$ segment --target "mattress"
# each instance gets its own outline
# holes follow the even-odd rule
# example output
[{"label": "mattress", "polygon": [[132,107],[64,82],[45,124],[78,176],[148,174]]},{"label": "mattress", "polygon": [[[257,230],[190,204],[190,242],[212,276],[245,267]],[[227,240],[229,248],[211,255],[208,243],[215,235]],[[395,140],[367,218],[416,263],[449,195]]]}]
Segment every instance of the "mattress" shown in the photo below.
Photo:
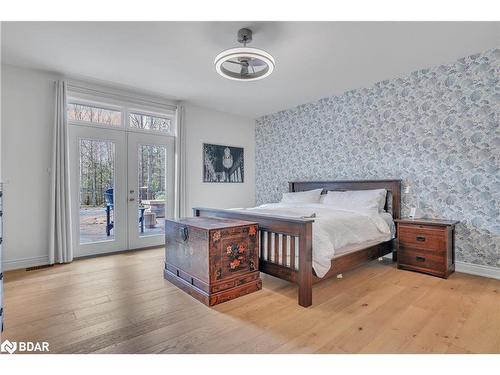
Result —
[{"label": "mattress", "polygon": [[[251,208],[242,211],[267,215],[274,215],[295,218],[314,218],[312,225],[312,245],[313,249],[312,260],[313,269],[319,277],[325,276],[331,266],[331,261],[342,247],[353,244],[360,245],[367,241],[377,240],[383,242],[391,239],[391,230],[388,221],[390,215],[369,209],[361,210],[338,209],[330,205],[318,203],[273,203]],[[274,235],[273,235],[270,254],[271,260],[274,253]],[[288,243],[284,246],[280,244],[279,249],[285,248],[288,254]],[[285,242],[291,240],[285,236]],[[280,234],[279,243],[283,241]],[[280,250],[280,257],[287,255],[282,255]],[[274,262],[280,264],[283,262]]]},{"label": "mattress", "polygon": [[[348,245],[335,249],[333,258],[330,260],[334,260],[338,257],[364,249],[387,241],[395,237],[396,228],[391,214],[386,212],[380,214],[380,215],[390,228],[390,237],[386,234],[382,234],[377,238]],[[282,245],[283,241],[286,241],[286,261],[285,265],[289,267],[291,266],[290,251],[290,239],[279,234],[279,249],[282,249]],[[272,234],[271,243],[271,254],[269,254],[271,262],[282,264],[282,255],[280,251],[278,262],[275,261],[274,256],[274,234]],[[267,249],[268,249],[267,236],[264,236],[264,259],[268,258]],[[298,270],[299,259],[297,250],[296,250],[294,268]],[[298,239],[296,237],[295,249],[299,248]]]}]

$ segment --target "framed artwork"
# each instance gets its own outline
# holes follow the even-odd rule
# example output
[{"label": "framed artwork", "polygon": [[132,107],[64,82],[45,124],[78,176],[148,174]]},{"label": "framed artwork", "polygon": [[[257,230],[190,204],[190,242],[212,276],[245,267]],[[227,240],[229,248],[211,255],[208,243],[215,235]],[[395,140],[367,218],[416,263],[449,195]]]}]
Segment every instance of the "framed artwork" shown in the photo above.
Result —
[{"label": "framed artwork", "polygon": [[203,143],[203,182],[212,183],[244,183],[244,149],[239,147]]}]

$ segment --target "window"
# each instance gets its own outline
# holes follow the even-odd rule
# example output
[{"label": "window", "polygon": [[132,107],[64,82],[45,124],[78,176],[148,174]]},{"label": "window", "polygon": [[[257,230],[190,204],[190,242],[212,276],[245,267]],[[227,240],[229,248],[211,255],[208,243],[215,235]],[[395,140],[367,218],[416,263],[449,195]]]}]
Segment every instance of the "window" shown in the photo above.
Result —
[{"label": "window", "polygon": [[131,112],[129,118],[129,126],[134,128],[148,130],[158,131],[164,133],[171,133],[171,118],[163,117]]},{"label": "window", "polygon": [[78,92],[69,92],[67,104],[67,119],[69,124],[78,126],[107,127],[127,132],[154,133],[158,135],[175,136],[176,132],[176,107],[168,104],[161,104],[140,99],[135,100],[133,97],[130,101],[103,93],[102,96]]},{"label": "window", "polygon": [[121,126],[121,111],[85,104],[73,103],[69,102],[67,107],[67,111],[68,121],[87,122],[87,123],[96,124],[116,126]]}]

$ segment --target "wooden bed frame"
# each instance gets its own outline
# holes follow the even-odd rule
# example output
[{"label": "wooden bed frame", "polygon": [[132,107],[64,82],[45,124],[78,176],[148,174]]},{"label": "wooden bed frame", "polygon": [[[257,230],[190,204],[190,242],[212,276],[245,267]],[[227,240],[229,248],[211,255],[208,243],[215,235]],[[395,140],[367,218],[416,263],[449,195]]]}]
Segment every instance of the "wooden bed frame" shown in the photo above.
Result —
[{"label": "wooden bed frame", "polygon": [[[298,303],[305,308],[312,304],[312,285],[320,280],[332,277],[347,271],[392,252],[394,261],[396,261],[393,240],[333,258],[330,270],[324,277],[320,278],[316,276],[312,267],[312,228],[313,218],[295,218],[280,216],[274,216],[221,209],[199,208],[193,208],[194,216],[206,216],[228,218],[232,218],[257,222],[259,226],[260,238],[260,252],[259,267],[260,271],[285,280],[298,284],[299,288]],[[385,209],[392,214],[393,219],[400,219],[401,189],[401,180],[361,180],[357,181],[325,181],[303,182],[289,182],[289,192],[296,192],[322,188],[324,193],[331,191],[387,189],[387,195]],[[298,264],[295,264],[296,251],[298,251]],[[287,254],[287,242],[291,251]],[[296,248],[296,239],[298,239],[298,248]]]}]

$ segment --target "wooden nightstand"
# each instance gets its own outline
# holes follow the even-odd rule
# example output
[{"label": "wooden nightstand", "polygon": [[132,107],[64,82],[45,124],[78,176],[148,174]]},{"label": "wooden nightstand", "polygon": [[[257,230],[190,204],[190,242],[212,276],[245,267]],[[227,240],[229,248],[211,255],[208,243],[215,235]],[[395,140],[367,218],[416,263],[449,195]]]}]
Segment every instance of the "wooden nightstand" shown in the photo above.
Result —
[{"label": "wooden nightstand", "polygon": [[447,278],[455,269],[455,255],[454,251],[455,235],[455,226],[459,221],[450,220],[428,219],[397,219],[397,252],[398,268],[426,273],[444,278]]}]

